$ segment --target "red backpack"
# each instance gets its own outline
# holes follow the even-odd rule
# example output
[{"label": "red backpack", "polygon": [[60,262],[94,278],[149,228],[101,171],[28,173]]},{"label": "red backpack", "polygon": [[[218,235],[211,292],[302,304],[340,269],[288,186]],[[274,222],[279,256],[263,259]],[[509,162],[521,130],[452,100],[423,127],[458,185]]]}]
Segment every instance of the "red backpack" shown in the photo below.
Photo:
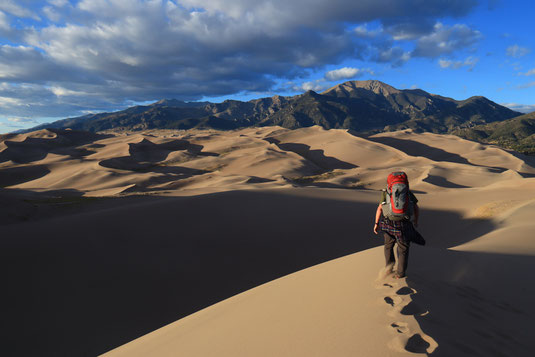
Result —
[{"label": "red backpack", "polygon": [[387,189],[385,190],[386,194],[383,201],[383,215],[387,218],[394,221],[407,220],[411,219],[413,208],[409,193],[409,185],[406,173],[402,172],[392,172],[387,179]]}]

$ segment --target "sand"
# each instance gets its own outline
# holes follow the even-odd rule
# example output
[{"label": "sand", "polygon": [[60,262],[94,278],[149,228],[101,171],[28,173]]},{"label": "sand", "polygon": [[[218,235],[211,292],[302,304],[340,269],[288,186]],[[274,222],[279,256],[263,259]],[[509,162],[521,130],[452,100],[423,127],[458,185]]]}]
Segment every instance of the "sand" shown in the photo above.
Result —
[{"label": "sand", "polygon": [[[6,355],[72,356],[77,355],[138,356],[391,356],[426,354],[434,356],[531,356],[535,343],[531,337],[535,292],[531,278],[535,267],[535,196],[535,159],[516,153],[450,136],[406,131],[379,134],[364,138],[343,130],[325,130],[317,126],[290,131],[276,126],[223,132],[214,130],[87,133],[57,129],[0,137],[1,267],[6,277],[2,305],[9,307],[3,319]],[[383,271],[382,238],[372,233],[374,212],[388,172],[406,171],[422,211],[419,229],[429,244],[411,247],[407,279],[394,279]]]}]

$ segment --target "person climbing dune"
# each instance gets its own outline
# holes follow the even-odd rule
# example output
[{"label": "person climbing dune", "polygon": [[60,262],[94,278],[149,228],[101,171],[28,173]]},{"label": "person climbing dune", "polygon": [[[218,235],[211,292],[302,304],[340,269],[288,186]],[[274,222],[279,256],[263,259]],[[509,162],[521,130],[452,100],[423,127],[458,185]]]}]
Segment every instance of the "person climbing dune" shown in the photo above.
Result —
[{"label": "person climbing dune", "polygon": [[[384,251],[386,263],[386,268],[394,273],[394,278],[402,278],[406,276],[411,238],[418,235],[421,241],[416,240],[415,242],[422,245],[426,243],[421,236],[416,232],[415,228],[418,224],[419,212],[418,201],[414,194],[410,191],[408,179],[406,173],[402,172],[393,172],[387,176],[387,188],[382,190],[382,197],[376,212],[373,232],[377,234],[382,230],[384,237]],[[394,246],[397,242],[397,271],[392,271],[396,262],[394,251]]]}]

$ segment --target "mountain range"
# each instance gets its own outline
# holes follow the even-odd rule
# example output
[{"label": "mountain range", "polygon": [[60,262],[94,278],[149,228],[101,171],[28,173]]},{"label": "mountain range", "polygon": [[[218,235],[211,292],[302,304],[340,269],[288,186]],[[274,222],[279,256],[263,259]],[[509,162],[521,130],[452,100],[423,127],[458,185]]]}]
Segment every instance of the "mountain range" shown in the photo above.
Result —
[{"label": "mountain range", "polygon": [[146,106],[135,106],[118,112],[93,114],[61,120],[35,127],[26,131],[48,128],[68,128],[93,132],[112,129],[121,130],[141,130],[157,128],[182,129],[200,128],[233,129],[251,126],[262,126],[277,125],[292,129],[317,125],[327,128],[345,128],[364,134],[405,129],[438,133],[451,133],[476,127],[513,118],[522,114],[493,102],[483,96],[476,96],[463,100],[456,100],[416,89],[399,90],[385,83],[375,80],[345,82],[320,93],[308,91],[300,95],[286,97],[277,95],[248,101],[227,100],[221,103],[201,102],[185,102],[173,99],[165,99]]}]

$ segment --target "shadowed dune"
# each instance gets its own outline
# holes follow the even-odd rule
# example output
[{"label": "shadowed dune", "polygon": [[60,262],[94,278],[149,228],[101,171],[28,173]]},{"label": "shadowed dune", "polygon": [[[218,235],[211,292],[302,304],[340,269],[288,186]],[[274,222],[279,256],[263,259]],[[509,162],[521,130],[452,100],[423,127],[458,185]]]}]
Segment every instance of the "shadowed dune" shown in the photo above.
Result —
[{"label": "shadowed dune", "polygon": [[445,151],[445,150],[427,145],[414,141],[390,137],[372,137],[374,136],[366,138],[372,141],[384,144],[395,148],[402,151],[411,156],[423,156],[434,161],[443,161],[464,164],[470,164],[470,162],[465,158],[457,154]]},{"label": "shadowed dune", "polygon": [[0,139],[6,147],[0,153],[0,163],[11,160],[16,163],[26,164],[44,159],[48,153],[52,153],[60,155],[66,155],[76,159],[94,153],[94,151],[79,147],[111,136],[78,131],[55,129],[46,129],[38,132],[23,134],[2,136]]},{"label": "shadowed dune", "polygon": [[322,150],[310,150],[310,146],[304,144],[294,143],[280,143],[280,141],[274,138],[271,137],[264,139],[270,143],[276,144],[280,149],[293,152],[312,162],[316,165],[324,170],[328,171],[338,169],[349,169],[356,168],[357,166],[337,159],[337,158],[325,156],[324,151]]},{"label": "shadowed dune", "polygon": [[[530,356],[533,346],[530,333],[534,310],[530,307],[534,289],[525,289],[524,283],[531,280],[535,258],[531,256],[455,251],[439,251],[431,250],[420,254],[412,262],[415,273],[408,278],[408,284],[419,292],[412,297],[413,305],[423,307],[430,312],[429,316],[414,315],[423,331],[434,338],[439,345],[431,356],[442,357],[457,355],[473,356],[478,355],[517,356]],[[437,260],[447,265],[447,270],[437,264]]]},{"label": "shadowed dune", "polygon": [[46,175],[51,172],[46,166],[42,165],[34,165],[30,166],[13,167],[3,168],[0,167],[0,187],[5,187],[14,185],[37,179]]},{"label": "shadowed dune", "polygon": [[433,185],[442,187],[447,188],[467,188],[470,186],[465,186],[457,184],[450,182],[446,179],[443,177],[431,175],[429,175],[422,181],[427,182],[433,184]]},{"label": "shadowed dune", "polygon": [[[369,228],[370,212],[375,211],[375,203],[360,202],[375,197],[375,193],[335,191],[319,195],[312,190],[298,190],[294,192],[260,191],[228,192],[188,198],[154,198],[147,202],[140,200],[109,210],[84,213],[65,220],[60,219],[3,227],[5,236],[1,260],[2,270],[10,272],[3,303],[13,307],[3,321],[14,328],[26,329],[33,342],[18,349],[22,354],[48,355],[42,351],[54,351],[53,355],[93,355],[103,352],[240,292],[304,268],[381,244],[381,239],[373,236]],[[456,222],[460,220],[458,215],[448,212],[427,213],[443,216],[444,222]],[[9,345],[19,345],[26,336],[18,336]],[[493,228],[487,221],[477,220],[487,231]],[[43,232],[47,239],[34,235],[36,231]],[[429,245],[435,245],[434,237],[429,237]],[[463,242],[476,237],[463,236]],[[86,340],[88,335],[95,337],[90,341]]]}]

